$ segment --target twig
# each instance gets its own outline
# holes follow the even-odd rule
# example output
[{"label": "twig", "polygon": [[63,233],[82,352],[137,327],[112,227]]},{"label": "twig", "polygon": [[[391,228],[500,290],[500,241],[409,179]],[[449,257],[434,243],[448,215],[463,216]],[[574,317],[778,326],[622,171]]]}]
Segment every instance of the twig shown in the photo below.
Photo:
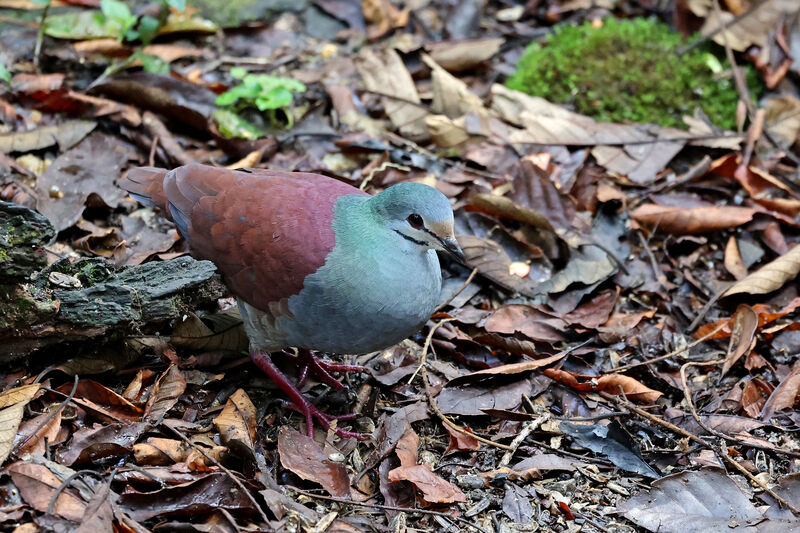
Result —
[{"label": "twig", "polygon": [[530,434],[551,418],[550,413],[545,413],[534,420],[527,422],[516,437],[511,442],[508,449],[503,456],[500,461],[497,468],[501,468],[508,465],[521,444]]},{"label": "twig", "polygon": [[727,289],[727,288],[718,292],[711,297],[701,310],[699,314],[695,318],[686,330],[690,333],[698,327],[699,323],[703,320],[710,309],[719,299],[723,295]]},{"label": "twig", "polygon": [[264,511],[249,491],[234,473],[220,463],[203,449],[192,442],[181,432],[178,429],[162,423],[161,426],[169,429],[185,443],[193,448],[197,450],[222,471],[226,473],[239,488],[243,492],[258,511],[262,519],[268,524],[269,520]]},{"label": "twig", "polygon": [[435,310],[436,313],[448,305],[462,292],[466,289],[473,280],[478,272],[478,268],[476,266],[468,276],[466,280],[453,294],[447,301],[439,305]]},{"label": "twig", "polygon": [[408,384],[411,384],[421,370],[425,366],[427,359],[427,354],[429,350],[433,335],[438,328],[446,323],[454,321],[456,318],[446,318],[435,324],[430,330],[426,338],[420,358],[419,364],[408,380]]},{"label": "twig", "polygon": [[52,421],[55,417],[73,398],[76,392],[79,380],[78,374],[75,374],[73,388],[67,397],[61,402],[57,408],[50,412],[50,413],[39,425],[35,430],[31,433],[20,443],[16,447],[17,450],[21,450],[28,442],[32,438],[36,435]]},{"label": "twig", "polygon": [[780,504],[784,506],[797,516],[800,516],[800,509],[797,508],[766,485],[764,482],[753,475],[746,469],[732,458],[728,454],[727,446],[723,440],[720,444],[720,450],[717,452],[731,465],[744,476],[753,483],[758,486],[777,501]]},{"label": "twig", "polygon": [[61,493],[78,477],[84,475],[93,475],[103,480],[102,474],[89,469],[76,471],[69,475],[56,489],[49,502],[47,510],[47,514],[53,514],[54,508],[57,500]]},{"label": "twig", "polygon": [[39,64],[39,60],[46,27],[46,19],[48,15],[51,4],[51,1],[48,1],[43,10],[41,16],[35,44],[33,62],[38,72]]},{"label": "twig", "polygon": [[409,508],[364,502],[331,496],[320,495],[289,485],[284,485],[285,488],[311,498],[351,505],[376,509],[403,512],[411,514],[416,513],[440,517],[450,521],[453,521],[473,529],[482,533],[487,533],[486,531],[472,523],[464,519],[441,512],[424,509]]},{"label": "twig", "polygon": [[609,370],[606,374],[614,373],[624,371],[641,366],[651,364],[669,359],[684,352],[697,345],[707,340],[724,328],[726,324],[723,323],[712,331],[700,338],[695,340],[687,345],[661,356],[656,357],[648,360],[630,364],[619,367]]}]

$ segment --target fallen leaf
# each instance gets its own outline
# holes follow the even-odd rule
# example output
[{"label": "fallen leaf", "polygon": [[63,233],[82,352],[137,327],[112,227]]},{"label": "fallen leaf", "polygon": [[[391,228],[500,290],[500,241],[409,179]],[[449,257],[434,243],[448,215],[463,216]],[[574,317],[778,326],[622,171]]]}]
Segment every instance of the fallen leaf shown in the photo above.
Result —
[{"label": "fallen leaf", "polygon": [[481,446],[480,442],[474,437],[453,429],[448,425],[444,425],[449,435],[449,442],[447,447],[443,454],[445,456],[454,453],[480,450]]},{"label": "fallen leaf", "polygon": [[[46,466],[42,464],[37,464],[18,461],[6,467],[5,472],[9,473],[25,502],[39,512],[47,512],[50,502],[57,488],[62,485],[63,480]],[[74,521],[81,521],[86,507],[86,502],[78,496],[74,490],[68,488],[60,493],[53,507],[53,513],[57,516]],[[67,475],[75,472],[70,469],[66,469]]]},{"label": "fallen leaf", "polygon": [[[767,324],[785,316],[800,307],[800,297],[795,297],[782,308],[777,311],[772,311],[771,306],[764,304],[756,304],[751,307],[758,315],[758,326],[761,327]],[[713,339],[725,338],[731,335],[733,321],[733,317],[702,325],[692,336],[697,339],[711,334],[708,338]],[[722,329],[711,335],[719,326],[723,326]]]},{"label": "fallen leaf", "polygon": [[15,404],[0,410],[0,465],[5,462],[11,452],[16,434],[23,417],[26,403]]},{"label": "fallen leaf", "polygon": [[79,142],[96,127],[96,123],[92,121],[80,120],[72,120],[55,125],[47,126],[30,131],[0,134],[0,152],[6,153],[17,152],[28,152],[47,148],[57,144],[62,152],[67,150]]},{"label": "fallen leaf", "polygon": [[187,384],[179,369],[175,365],[171,365],[156,382],[151,392],[144,412],[143,419],[154,424],[159,424],[169,410],[173,408],[181,396],[185,391]]},{"label": "fallen leaf", "polygon": [[283,427],[280,432],[278,438],[278,451],[282,466],[302,478],[319,484],[334,497],[350,498],[350,480],[344,465],[333,461],[325,454],[320,446],[312,439],[291,428]]},{"label": "fallen leaf", "polygon": [[738,529],[751,528],[745,524],[752,524],[755,531],[759,527],[755,525],[763,520],[762,515],[750,500],[751,495],[743,491],[741,486],[719,469],[706,468],[698,471],[688,471],[667,476],[653,482],[651,490],[643,491],[627,500],[619,502],[616,508],[627,518],[639,526],[648,530],[666,533],[681,533],[707,531],[728,531],[734,523]]},{"label": "fallen leaf", "polygon": [[738,245],[734,236],[730,236],[725,250],[724,261],[724,265],[726,269],[736,280],[741,280],[747,276],[747,268],[744,264],[740,253]]},{"label": "fallen leaf", "polygon": [[750,221],[757,211],[753,208],[734,206],[716,206],[685,208],[664,206],[652,204],[643,204],[631,213],[631,217],[639,223],[654,230],[679,235],[691,235],[707,233],[737,227]]},{"label": "fallen leaf", "polygon": [[627,471],[651,478],[657,478],[661,476],[642,460],[638,451],[637,445],[617,422],[612,422],[608,425],[571,423],[563,420],[559,426],[561,430],[572,438],[577,445],[607,457],[614,465]]},{"label": "fallen leaf", "polygon": [[760,416],[761,420],[768,422],[773,416],[777,412],[794,406],[800,393],[800,361],[795,363],[790,374],[786,376],[770,395],[766,401],[761,411]]},{"label": "fallen leaf", "polygon": [[736,294],[765,294],[779,289],[788,281],[795,278],[800,270],[800,246],[795,246],[790,251],[758,269],[726,290],[723,296],[730,296]]},{"label": "fallen leaf", "polygon": [[393,483],[399,481],[408,481],[412,483],[417,490],[421,492],[421,497],[429,504],[457,503],[466,501],[466,496],[458,487],[449,482],[432,472],[427,465],[416,465],[412,466],[402,466],[391,470],[388,474],[389,481]]},{"label": "fallen leaf", "polygon": [[[121,494],[118,501],[120,507],[134,520],[143,521],[161,515],[195,517],[205,514],[210,514],[223,509],[235,515],[252,515],[257,512],[252,502],[227,473],[214,472],[194,481],[149,492],[132,492]],[[243,484],[256,489],[257,483],[242,479]]]},{"label": "fallen leaf", "polygon": [[623,394],[627,399],[644,403],[653,403],[664,393],[650,389],[635,379],[621,374],[611,374],[600,376],[583,376],[562,370],[547,368],[541,372],[558,382],[580,391],[603,391],[613,395]]},{"label": "fallen leaf", "polygon": [[396,444],[395,452],[400,462],[401,466],[412,466],[417,464],[418,458],[419,436],[410,426]]},{"label": "fallen leaf", "polygon": [[450,72],[460,72],[472,69],[484,61],[489,59],[498,52],[501,46],[505,43],[505,39],[488,37],[484,38],[434,42],[426,44],[425,48],[436,63]]},{"label": "fallen leaf", "polygon": [[484,327],[488,332],[510,334],[520,333],[533,340],[551,342],[557,342],[565,340],[563,333],[568,325],[560,318],[545,313],[531,306],[520,304],[510,304],[501,307],[492,313],[486,320]]},{"label": "fallen leaf", "polygon": [[721,371],[721,376],[724,376],[737,361],[744,355],[750,352],[755,346],[756,341],[755,336],[758,327],[759,319],[758,314],[749,306],[745,304],[740,304],[737,309],[732,318],[733,322],[733,327],[726,358]]},{"label": "fallen leaf", "polygon": [[257,420],[255,407],[243,389],[239,389],[231,395],[222,411],[213,421],[224,444],[238,451],[240,455],[245,454],[249,457],[254,457],[254,444],[256,436],[256,430]]}]

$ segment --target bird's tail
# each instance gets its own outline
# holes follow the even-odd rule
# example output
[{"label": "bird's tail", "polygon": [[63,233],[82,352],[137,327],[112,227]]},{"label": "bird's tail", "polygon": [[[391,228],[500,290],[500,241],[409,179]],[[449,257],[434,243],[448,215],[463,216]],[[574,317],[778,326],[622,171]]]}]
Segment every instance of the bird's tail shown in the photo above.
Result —
[{"label": "bird's tail", "polygon": [[153,206],[157,206],[162,209],[165,213],[169,214],[168,204],[168,200],[164,190],[164,180],[168,171],[164,169],[152,167],[140,167],[129,170],[126,176],[118,181],[118,185],[125,190],[127,190],[132,197],[144,205]]}]

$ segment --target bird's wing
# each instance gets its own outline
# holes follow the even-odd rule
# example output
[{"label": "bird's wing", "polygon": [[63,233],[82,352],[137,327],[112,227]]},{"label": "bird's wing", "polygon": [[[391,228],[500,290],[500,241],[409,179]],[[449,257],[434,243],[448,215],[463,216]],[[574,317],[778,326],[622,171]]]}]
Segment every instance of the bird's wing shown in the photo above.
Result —
[{"label": "bird's wing", "polygon": [[301,292],[305,278],[320,268],[335,244],[333,222],[335,201],[344,194],[364,194],[354,187],[323,175],[260,169],[237,171],[201,165],[187,165],[162,174],[162,180],[154,169],[143,168],[130,171],[121,185],[140,197],[148,197],[165,207],[185,238],[194,257],[214,261],[233,293],[258,309],[267,311],[271,304]]}]

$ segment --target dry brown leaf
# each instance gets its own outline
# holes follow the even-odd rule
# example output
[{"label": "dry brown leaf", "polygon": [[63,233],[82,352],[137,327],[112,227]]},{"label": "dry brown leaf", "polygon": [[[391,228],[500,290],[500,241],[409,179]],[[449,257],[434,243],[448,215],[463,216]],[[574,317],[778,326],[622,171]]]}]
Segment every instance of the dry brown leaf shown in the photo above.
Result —
[{"label": "dry brown leaf", "polygon": [[756,45],[760,47],[766,46],[769,35],[775,31],[781,18],[797,11],[797,0],[766,0],[752,5],[753,12],[750,16],[746,16],[734,21],[735,17],[734,13],[712,8],[712,2],[688,2],[695,15],[706,18],[700,31],[701,35],[707,35],[723,26],[728,26],[725,30],[717,32],[712,38],[719,46],[726,46],[726,41],[733,50],[742,52],[752,45]]},{"label": "dry brown leaf", "polygon": [[415,465],[413,466],[402,466],[389,471],[388,478],[391,483],[399,481],[409,481],[419,490],[423,499],[430,504],[436,504],[466,502],[466,495],[456,486],[437,475],[426,465]]},{"label": "dry brown leaf", "polygon": [[721,371],[721,376],[724,376],[737,361],[744,355],[748,353],[754,348],[756,340],[755,335],[758,328],[759,318],[758,314],[749,305],[740,304],[733,316],[733,327],[727,354],[723,367]]},{"label": "dry brown leaf", "polygon": [[477,210],[506,219],[518,221],[546,231],[556,232],[549,220],[542,214],[534,210],[516,203],[509,198],[492,194],[486,194],[482,193],[471,196],[468,200],[468,205]]},{"label": "dry brown leaf", "polygon": [[664,393],[650,389],[635,379],[621,374],[612,374],[600,376],[582,376],[562,370],[549,368],[542,371],[545,375],[558,382],[581,391],[603,391],[615,395],[623,394],[627,399],[644,403],[653,403]]},{"label": "dry brown leaf", "polygon": [[631,213],[631,217],[642,225],[658,231],[679,235],[689,235],[707,233],[737,227],[750,221],[757,211],[753,208],[734,206],[716,206],[685,208],[661,206],[654,204],[643,204]]},{"label": "dry brown leaf", "polygon": [[441,41],[427,44],[425,48],[434,60],[445,69],[451,72],[459,72],[470,69],[494,56],[506,40],[502,38],[480,38],[474,39],[451,41]]},{"label": "dry brown leaf", "polygon": [[[40,464],[27,463],[19,461],[8,466],[5,471],[10,474],[24,501],[39,512],[47,512],[51,499],[63,481],[44,465]],[[74,521],[81,521],[86,507],[86,503],[76,495],[74,491],[68,488],[60,493],[53,508],[53,513],[57,516]]]},{"label": "dry brown leaf", "polygon": [[417,141],[425,140],[428,136],[425,118],[428,114],[427,110],[418,105],[421,101],[413,80],[402,60],[395,50],[389,49],[379,53],[365,48],[360,55],[356,64],[367,90],[392,96],[385,98],[384,108],[392,123],[404,137]]},{"label": "dry brown leaf", "polygon": [[724,265],[726,269],[736,280],[740,280],[747,276],[747,269],[742,260],[737,242],[734,236],[731,235],[726,246],[724,258]]},{"label": "dry brown leaf", "polygon": [[484,327],[487,332],[509,334],[520,333],[533,340],[552,342],[564,341],[564,333],[568,325],[562,319],[545,313],[531,306],[522,304],[509,304],[501,307],[492,313],[486,320]]},{"label": "dry brown leaf", "polygon": [[417,464],[418,458],[419,437],[412,427],[408,427],[395,446],[395,452],[399,459],[401,466],[412,466]]},{"label": "dry brown leaf", "polygon": [[447,386],[455,386],[461,384],[469,383],[496,376],[506,376],[518,374],[541,368],[550,364],[558,361],[566,357],[567,352],[555,354],[551,356],[540,359],[503,365],[477,371],[464,375],[456,377],[448,382]]},{"label": "dry brown leaf", "polygon": [[213,421],[219,432],[222,442],[231,447],[235,442],[240,446],[244,446],[252,453],[255,440],[255,433],[257,420],[255,407],[243,389],[238,389],[228,400],[223,410]]},{"label": "dry brown leaf", "polygon": [[428,55],[422,53],[422,61],[432,70],[433,96],[432,111],[443,114],[450,118],[456,118],[469,113],[475,113],[479,115],[484,115],[488,114],[480,97],[473,93],[465,82],[452,75],[439,65]]},{"label": "dry brown leaf", "polygon": [[[14,452],[17,457],[27,453],[33,454],[38,453],[44,454],[46,450],[45,447],[45,438],[50,446],[58,442],[58,436],[61,429],[61,411],[59,410],[46,424],[42,425],[50,416],[51,412],[46,412],[31,419],[20,425],[20,427],[14,440]],[[32,433],[36,431],[35,435]]]},{"label": "dry brown leaf", "polygon": [[443,455],[445,456],[453,453],[471,451],[478,451],[481,447],[481,443],[474,437],[453,429],[448,425],[444,425],[449,435],[449,443]]},{"label": "dry brown leaf", "polygon": [[37,383],[19,386],[0,393],[0,408],[4,408],[19,403],[27,404],[39,390],[41,385]]},{"label": "dry brown leaf", "polygon": [[25,406],[27,402],[15,404],[0,410],[0,466],[7,459],[12,449],[14,440],[23,417]]},{"label": "dry brown leaf", "polygon": [[767,294],[780,288],[788,281],[795,278],[800,270],[800,246],[796,246],[788,252],[760,268],[732,286],[722,296],[730,296],[736,294]]},{"label": "dry brown leaf", "polygon": [[148,400],[143,419],[156,423],[159,423],[167,413],[176,403],[185,390],[187,385],[185,380],[177,366],[171,365],[155,384]]},{"label": "dry brown leaf", "polygon": [[797,361],[794,366],[790,374],[775,388],[766,401],[761,411],[760,416],[761,419],[768,422],[776,412],[793,407],[800,393],[800,361]]},{"label": "dry brown leaf", "polygon": [[4,153],[19,152],[26,152],[43,149],[57,144],[62,152],[75,145],[95,128],[96,123],[92,121],[78,120],[73,120],[54,125],[48,126],[25,132],[8,133],[0,135],[0,152]]},{"label": "dry brown leaf", "polygon": [[345,466],[341,463],[332,461],[314,440],[289,427],[283,427],[280,432],[278,438],[278,451],[282,466],[302,478],[319,484],[333,496],[349,498],[351,494],[349,477]]},{"label": "dry brown leaf", "polygon": [[[753,310],[758,314],[759,320],[759,327],[776,320],[792,312],[800,306],[800,297],[795,297],[782,308],[778,311],[772,311],[771,307],[765,304],[756,304],[752,306]],[[723,324],[723,328],[708,338],[713,339],[725,338],[731,335],[733,320],[731,316],[731,318],[719,320],[715,322],[702,325],[693,335],[694,338],[700,338],[709,335]]]}]

